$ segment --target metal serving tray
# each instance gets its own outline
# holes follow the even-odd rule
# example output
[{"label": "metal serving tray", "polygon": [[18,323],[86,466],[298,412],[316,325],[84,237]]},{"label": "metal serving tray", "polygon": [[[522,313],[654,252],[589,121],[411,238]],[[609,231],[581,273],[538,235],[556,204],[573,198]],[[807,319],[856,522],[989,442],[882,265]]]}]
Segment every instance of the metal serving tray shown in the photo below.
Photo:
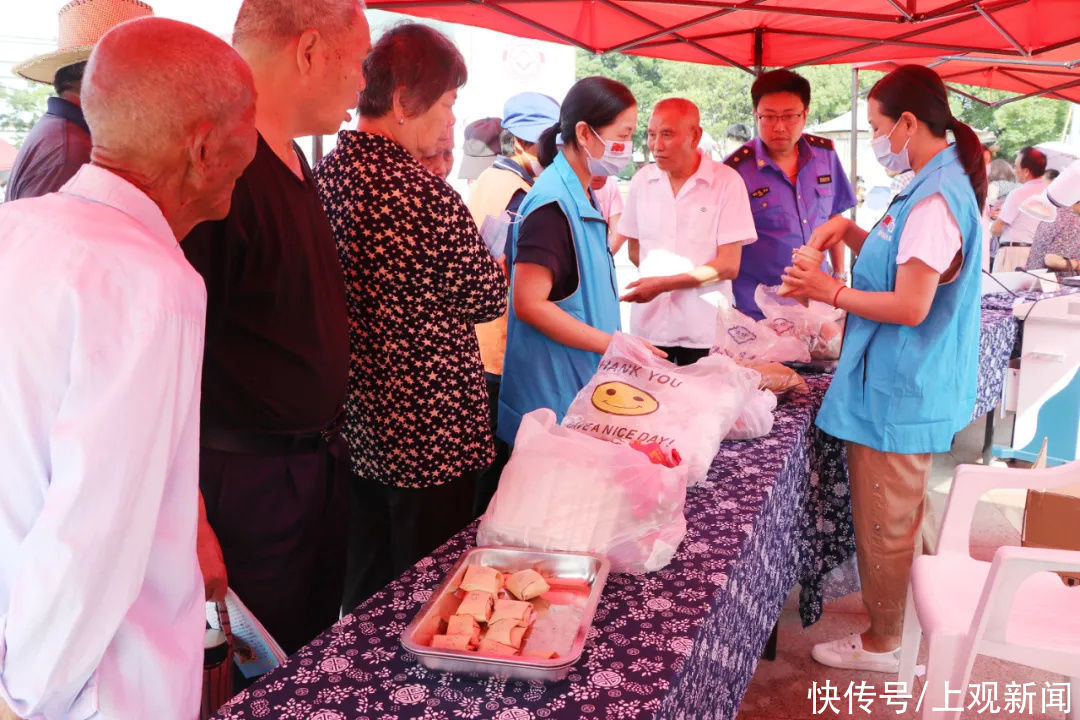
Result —
[{"label": "metal serving tray", "polygon": [[[531,550],[507,547],[478,547],[466,552],[401,634],[402,646],[415,656],[422,665],[433,670],[480,676],[494,676],[506,679],[558,681],[566,677],[570,669],[579,659],[609,571],[608,559],[598,554]],[[501,657],[429,647],[431,639],[455,610],[460,601],[455,595],[467,565],[487,565],[507,574],[532,567],[547,578],[552,590],[532,602],[539,614],[522,646],[522,650],[537,649],[553,650],[559,655],[549,660],[519,656]]]}]

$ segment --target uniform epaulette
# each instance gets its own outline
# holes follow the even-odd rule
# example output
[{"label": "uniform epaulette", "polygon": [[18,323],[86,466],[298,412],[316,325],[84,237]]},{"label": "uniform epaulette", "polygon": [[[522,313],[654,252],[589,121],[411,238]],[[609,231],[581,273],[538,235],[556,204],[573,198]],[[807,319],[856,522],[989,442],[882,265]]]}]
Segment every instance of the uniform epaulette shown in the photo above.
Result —
[{"label": "uniform epaulette", "polygon": [[754,151],[751,143],[746,143],[728,156],[724,161],[725,164],[735,169],[745,160],[754,157]]},{"label": "uniform epaulette", "polygon": [[813,146],[833,150],[834,148],[834,144],[832,140],[822,137],[810,134],[805,134],[804,132],[803,136],[807,141],[807,142]]}]

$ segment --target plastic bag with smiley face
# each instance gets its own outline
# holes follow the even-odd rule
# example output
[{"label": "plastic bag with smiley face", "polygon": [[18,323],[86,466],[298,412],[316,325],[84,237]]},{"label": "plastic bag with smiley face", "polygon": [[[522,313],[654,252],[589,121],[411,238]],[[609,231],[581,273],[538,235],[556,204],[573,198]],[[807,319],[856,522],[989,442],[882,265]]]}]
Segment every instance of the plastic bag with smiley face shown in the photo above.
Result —
[{"label": "plastic bag with smiley face", "polygon": [[739,366],[728,357],[721,355],[707,357],[689,366],[679,366],[655,356],[643,342],[629,335],[617,332],[599,365],[598,371],[572,402],[562,424],[601,439],[622,443],[658,444],[665,451],[678,450],[688,470],[688,480],[691,485],[703,479],[722,442],[734,425],[749,394],[757,389],[757,374]]}]

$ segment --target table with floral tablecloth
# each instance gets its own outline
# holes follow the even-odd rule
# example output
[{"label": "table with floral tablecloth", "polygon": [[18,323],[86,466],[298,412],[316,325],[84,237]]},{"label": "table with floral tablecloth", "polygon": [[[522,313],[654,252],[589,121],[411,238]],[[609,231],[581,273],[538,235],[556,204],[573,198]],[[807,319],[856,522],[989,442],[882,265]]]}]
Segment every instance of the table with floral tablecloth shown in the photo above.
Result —
[{"label": "table with floral tablecloth", "polygon": [[1016,343],[1019,323],[1012,313],[1013,302],[1018,298],[1006,293],[984,295],[982,302],[980,345],[976,405],[971,419],[977,419],[993,411],[1001,399],[1004,386],[1005,374]]},{"label": "table with floral tablecloth", "polygon": [[1002,398],[1006,373],[1010,359],[1019,345],[1022,322],[1013,315],[1014,304],[1031,302],[1080,291],[1076,288],[1065,287],[1059,290],[1045,293],[1033,291],[991,293],[983,296],[982,307],[977,397],[972,420],[987,416],[986,460],[989,461],[989,446],[992,440],[993,426],[993,412]]},{"label": "table with floral tablecloth", "polygon": [[222,708],[216,717],[225,720],[268,718],[287,720],[386,720],[402,718],[528,720],[551,718],[581,720],[635,718],[733,718],[790,588],[802,583],[800,610],[804,624],[816,621],[822,610],[821,581],[855,552],[846,474],[841,443],[820,433],[812,424],[830,378],[825,375],[808,377],[810,392],[780,401],[772,434],[756,440],[724,443],[703,483],[689,491],[686,506],[688,532],[672,563],[661,571],[640,576],[610,575],[582,656],[566,680],[549,684],[472,678],[428,671],[400,646],[399,635],[456,560],[475,540],[475,524],[468,527]]}]

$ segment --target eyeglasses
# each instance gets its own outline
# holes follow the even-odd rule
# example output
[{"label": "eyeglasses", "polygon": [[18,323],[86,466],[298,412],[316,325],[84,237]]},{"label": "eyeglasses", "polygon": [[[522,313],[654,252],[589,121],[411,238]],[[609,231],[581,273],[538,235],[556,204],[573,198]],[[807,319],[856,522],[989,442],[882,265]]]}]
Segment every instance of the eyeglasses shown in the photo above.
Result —
[{"label": "eyeglasses", "polygon": [[756,118],[764,125],[774,125],[778,122],[782,123],[786,126],[791,126],[805,117],[805,111],[797,113],[786,113],[781,115],[771,114],[761,114],[755,113]]}]

